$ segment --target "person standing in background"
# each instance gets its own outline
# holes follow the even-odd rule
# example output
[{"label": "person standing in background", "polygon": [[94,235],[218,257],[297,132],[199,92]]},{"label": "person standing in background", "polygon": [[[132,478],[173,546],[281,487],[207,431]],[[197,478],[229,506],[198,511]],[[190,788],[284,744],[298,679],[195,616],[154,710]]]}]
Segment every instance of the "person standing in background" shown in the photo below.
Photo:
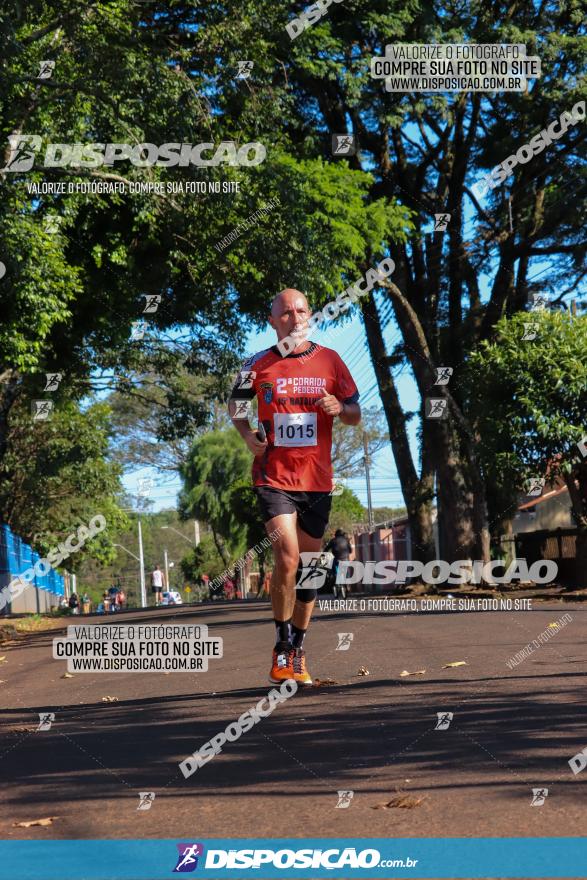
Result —
[{"label": "person standing in background", "polygon": [[164,587],[166,590],[165,577],[158,564],[157,564],[151,574],[151,581],[152,591],[155,596],[155,606],[160,606],[162,599],[162,594]]}]

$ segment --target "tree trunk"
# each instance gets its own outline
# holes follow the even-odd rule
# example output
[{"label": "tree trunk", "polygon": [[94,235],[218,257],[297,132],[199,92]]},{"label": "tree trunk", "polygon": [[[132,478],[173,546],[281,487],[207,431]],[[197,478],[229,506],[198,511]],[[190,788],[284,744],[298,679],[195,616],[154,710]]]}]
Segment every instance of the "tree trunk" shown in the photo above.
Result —
[{"label": "tree trunk", "polygon": [[408,515],[414,559],[426,562],[434,558],[435,552],[434,547],[432,517],[433,480],[433,471],[423,471],[421,479],[418,475],[413,462],[406,429],[406,419],[402,409],[390,369],[379,317],[373,295],[371,294],[361,302],[368,345],[387,422],[392,449]]},{"label": "tree trunk", "polygon": [[587,462],[583,462],[569,474],[565,474],[565,481],[568,488],[572,507],[572,514],[578,530],[576,540],[576,564],[577,580],[574,586],[580,588],[587,588]]}]

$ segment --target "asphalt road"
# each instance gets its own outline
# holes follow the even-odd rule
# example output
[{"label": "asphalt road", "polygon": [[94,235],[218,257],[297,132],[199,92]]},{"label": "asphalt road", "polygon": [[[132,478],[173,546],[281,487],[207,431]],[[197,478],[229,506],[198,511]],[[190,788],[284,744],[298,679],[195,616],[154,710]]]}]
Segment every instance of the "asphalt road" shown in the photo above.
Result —
[{"label": "asphalt road", "polygon": [[[240,603],[124,614],[114,619],[78,617],[67,623],[200,622],[224,640],[224,656],[203,673],[90,673],[62,679],[66,661],[52,660],[51,643],[56,631],[28,635],[1,648],[0,777],[0,837],[6,839],[269,837],[413,837],[583,836],[585,827],[585,772],[574,775],[567,761],[587,746],[585,687],[587,607],[552,602],[519,612],[317,613],[306,645],[313,676],[338,682],[301,691],[186,780],[177,764],[266,695],[273,628],[267,603]],[[573,620],[512,670],[505,662],[567,612]],[[56,713],[49,731],[36,731],[40,711]],[[13,823],[57,816],[50,826],[22,828]],[[157,794],[150,810],[138,811],[139,791]],[[544,805],[532,806],[532,788],[549,788]],[[449,729],[437,731],[437,712],[453,712]],[[337,808],[339,789],[354,792],[349,808]],[[337,650],[339,632],[353,632],[349,650]],[[400,672],[422,670],[426,674],[401,678]],[[467,665],[443,669],[444,664],[465,660]],[[102,702],[103,696],[116,697],[118,702]],[[362,666],[370,675],[357,675]]]}]

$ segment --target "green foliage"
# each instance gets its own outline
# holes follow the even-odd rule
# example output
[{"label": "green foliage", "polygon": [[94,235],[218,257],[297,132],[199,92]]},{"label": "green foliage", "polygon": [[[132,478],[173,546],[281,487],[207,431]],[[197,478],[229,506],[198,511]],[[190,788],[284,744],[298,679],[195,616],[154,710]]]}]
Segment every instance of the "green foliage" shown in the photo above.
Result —
[{"label": "green foliage", "polygon": [[364,521],[366,516],[365,509],[355,494],[349,489],[345,487],[340,495],[333,496],[333,499],[328,529],[325,535],[325,540],[331,537],[337,528],[341,528],[346,532],[352,532],[352,528],[353,524]]},{"label": "green foliage", "polygon": [[375,523],[383,522],[392,519],[396,520],[406,516],[406,508],[404,507],[395,508],[387,507],[377,507],[373,509],[373,517]]},{"label": "green foliage", "polygon": [[225,431],[216,431],[196,439],[182,471],[184,484],[180,497],[179,505],[181,514],[184,518],[190,516],[206,521],[210,526],[218,551],[226,567],[246,550],[247,533],[238,517],[238,507],[235,508],[234,494],[245,482],[250,472],[251,456],[235,429]]},{"label": "green foliage", "polygon": [[[576,444],[587,432],[587,317],[572,318],[566,313],[543,310],[502,319],[496,327],[496,339],[481,345],[471,358],[468,376],[468,394],[478,437],[478,446],[487,481],[522,492],[529,477],[553,476],[572,473],[577,453]],[[535,326],[536,339],[523,340],[528,325]]]},{"label": "green foliage", "polygon": [[211,580],[218,576],[224,571],[226,567],[218,551],[212,535],[206,534],[202,538],[200,543],[197,548],[182,559],[181,568],[184,575],[190,582],[194,584],[200,579],[203,574],[208,574]]},{"label": "green foliage", "polygon": [[122,489],[120,481],[121,469],[107,459],[109,436],[109,409],[105,404],[95,403],[82,412],[73,402],[63,402],[54,408],[50,419],[33,422],[30,410],[22,404],[13,408],[10,428],[8,449],[0,471],[0,518],[43,555],[82,524],[86,525],[93,516],[101,514],[106,518],[107,528],[65,562],[63,567],[76,571],[87,556],[106,564],[115,557],[111,536],[129,522],[117,504]]}]

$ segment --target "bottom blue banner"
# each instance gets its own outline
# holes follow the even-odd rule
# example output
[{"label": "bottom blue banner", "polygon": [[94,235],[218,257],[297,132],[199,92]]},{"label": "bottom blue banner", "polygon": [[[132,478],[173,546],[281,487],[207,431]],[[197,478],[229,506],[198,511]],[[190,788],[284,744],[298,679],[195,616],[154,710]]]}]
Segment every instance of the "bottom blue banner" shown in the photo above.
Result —
[{"label": "bottom blue banner", "polygon": [[370,878],[514,878],[587,877],[587,838],[564,838],[336,839],[295,839],[117,840],[0,841],[0,880],[158,880],[184,874],[191,874],[212,880],[231,877],[280,878]]}]

